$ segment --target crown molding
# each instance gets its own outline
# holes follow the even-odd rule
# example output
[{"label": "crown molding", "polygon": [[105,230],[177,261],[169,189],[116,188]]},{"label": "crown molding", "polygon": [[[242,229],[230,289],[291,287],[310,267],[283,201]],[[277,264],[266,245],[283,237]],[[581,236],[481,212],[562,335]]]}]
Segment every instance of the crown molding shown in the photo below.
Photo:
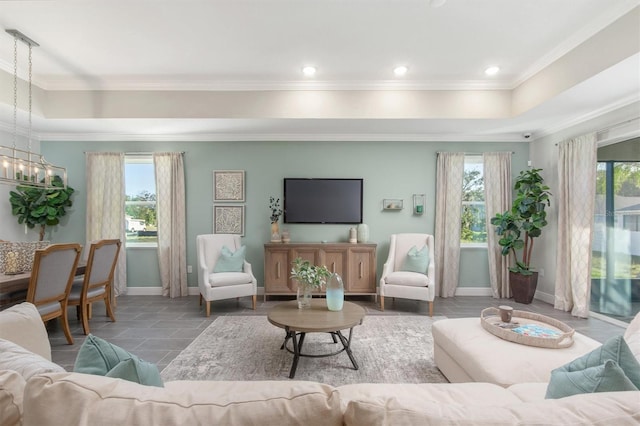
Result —
[{"label": "crown molding", "polygon": [[79,78],[65,79],[51,79],[41,76],[36,81],[37,86],[46,91],[142,91],[277,91],[300,90],[335,90],[348,91],[371,90],[510,90],[513,86],[512,81],[500,80],[451,80],[409,81],[386,80],[372,81],[302,81],[298,80],[284,81],[222,81],[207,79],[178,80],[174,79],[128,79],[116,78],[97,81],[83,80]]},{"label": "crown molding", "polygon": [[626,14],[636,7],[640,6],[640,1],[636,0],[628,0],[626,3],[613,7],[584,26],[577,32],[557,46],[552,50],[532,64],[529,68],[514,80],[511,89],[516,88],[529,79],[565,55]]},{"label": "crown molding", "polygon": [[559,124],[536,131],[536,139],[537,139],[557,133],[572,127],[594,119],[640,101],[640,94],[634,94],[596,110],[591,111],[588,113],[563,122]]},{"label": "crown molding", "polygon": [[41,133],[37,135],[41,141],[64,141],[97,142],[132,141],[141,142],[225,142],[257,141],[314,142],[331,142],[335,141],[354,142],[491,142],[520,143],[529,143],[519,134],[511,133],[502,135],[470,134],[394,134],[390,135],[372,134],[329,134],[307,133],[287,133],[283,134],[267,133],[262,134],[238,133],[164,134],[137,134],[115,133]]}]

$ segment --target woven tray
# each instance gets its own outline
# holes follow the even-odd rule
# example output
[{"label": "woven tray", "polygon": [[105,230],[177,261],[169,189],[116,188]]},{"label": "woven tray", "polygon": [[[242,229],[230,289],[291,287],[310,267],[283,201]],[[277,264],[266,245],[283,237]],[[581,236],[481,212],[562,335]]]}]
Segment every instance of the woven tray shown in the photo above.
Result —
[{"label": "woven tray", "polygon": [[573,344],[573,335],[575,330],[559,320],[539,314],[525,311],[515,310],[513,311],[511,323],[516,323],[521,326],[533,326],[538,325],[556,331],[558,334],[554,336],[546,337],[533,336],[521,334],[512,330],[513,325],[508,328],[499,327],[504,324],[500,318],[500,312],[498,308],[491,307],[484,309],[481,313],[481,323],[484,329],[498,337],[508,341],[525,345],[547,348],[557,349],[569,347]]}]

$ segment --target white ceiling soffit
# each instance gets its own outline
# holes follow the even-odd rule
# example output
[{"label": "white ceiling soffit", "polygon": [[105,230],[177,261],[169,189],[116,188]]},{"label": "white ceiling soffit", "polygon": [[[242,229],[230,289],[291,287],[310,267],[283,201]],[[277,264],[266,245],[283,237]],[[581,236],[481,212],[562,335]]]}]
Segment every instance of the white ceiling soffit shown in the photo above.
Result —
[{"label": "white ceiling soffit", "polygon": [[[133,91],[246,91],[278,91],[339,90],[360,91],[366,100],[367,91],[449,91],[441,104],[455,110],[456,91],[465,91],[469,97],[479,90],[521,91],[568,58],[590,39],[606,43],[607,28],[626,15],[640,28],[636,0],[448,0],[440,7],[430,7],[427,0],[360,0],[342,1],[292,0],[216,1],[179,0],[35,2],[0,1],[0,29],[16,28],[42,45],[34,50],[34,81],[39,89],[33,127],[39,139],[112,140],[116,138],[132,139],[203,140],[273,139],[280,140],[522,140],[522,132],[542,134],[639,100],[640,60],[636,53],[619,62],[581,65],[590,75],[571,80],[572,72],[564,84],[516,114],[506,114],[504,101],[467,108],[476,112],[443,115],[402,111],[395,116],[376,111],[370,115],[347,112],[301,116],[293,113],[271,118],[262,113],[235,115],[228,111],[210,116],[142,113],[105,118],[98,113],[84,117],[73,109],[81,110],[82,103],[74,104],[74,98],[98,91],[129,91],[131,103],[137,102]],[[0,129],[6,129],[11,120],[12,91],[7,90],[7,73],[0,73]],[[0,69],[13,72],[13,39],[3,31],[0,35]],[[303,78],[299,69],[308,63],[319,67],[314,80]],[[392,68],[400,63],[410,67],[403,79],[393,78]],[[496,77],[484,76],[484,68],[497,63],[502,69]],[[594,56],[611,57],[624,54],[605,48],[594,52]],[[22,60],[19,73],[23,77],[27,67]],[[46,104],[47,97],[61,102]]]}]

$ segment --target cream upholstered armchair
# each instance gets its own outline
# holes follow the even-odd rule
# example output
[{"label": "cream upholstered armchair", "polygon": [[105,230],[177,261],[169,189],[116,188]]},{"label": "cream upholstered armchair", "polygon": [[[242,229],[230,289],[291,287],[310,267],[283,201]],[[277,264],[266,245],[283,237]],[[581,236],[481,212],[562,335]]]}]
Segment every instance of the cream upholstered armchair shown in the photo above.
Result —
[{"label": "cream upholstered armchair", "polygon": [[384,310],[384,297],[392,297],[429,301],[429,315],[433,317],[433,304],[435,293],[435,286],[434,237],[428,234],[406,233],[391,235],[390,245],[388,258],[384,265],[380,282],[380,297],[381,309]]},{"label": "cream upholstered armchair", "polygon": [[244,258],[244,248],[241,244],[240,236],[229,234],[206,234],[197,236],[198,281],[201,305],[204,298],[206,305],[206,317],[210,316],[210,302],[216,300],[252,296],[252,308],[256,309],[257,281],[252,272],[251,265]]}]

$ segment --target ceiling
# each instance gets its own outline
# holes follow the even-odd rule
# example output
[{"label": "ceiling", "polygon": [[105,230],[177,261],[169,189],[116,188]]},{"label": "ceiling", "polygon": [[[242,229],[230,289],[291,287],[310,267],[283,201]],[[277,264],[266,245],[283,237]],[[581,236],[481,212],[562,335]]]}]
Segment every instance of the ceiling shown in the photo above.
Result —
[{"label": "ceiling", "polygon": [[[640,101],[640,0],[448,0],[438,8],[428,0],[126,0],[86,1],[0,1],[0,29],[17,29],[41,45],[33,50],[34,113],[33,130],[41,140],[96,140],[132,139],[200,140],[275,139],[284,140],[525,140],[523,134],[543,135],[614,109]],[[13,98],[13,36],[0,32],[0,128],[12,130]],[[27,77],[26,46],[19,42],[19,77]],[[623,18],[636,27],[636,37],[620,37]],[[312,79],[301,74],[304,65],[316,65],[317,73]],[[394,77],[393,67],[404,64],[410,69],[404,77]],[[485,76],[484,69],[497,64],[501,70],[496,76]],[[587,62],[581,48],[586,45],[594,46]],[[26,114],[19,112],[19,127],[24,131]],[[27,101],[19,100],[21,111]]]}]

